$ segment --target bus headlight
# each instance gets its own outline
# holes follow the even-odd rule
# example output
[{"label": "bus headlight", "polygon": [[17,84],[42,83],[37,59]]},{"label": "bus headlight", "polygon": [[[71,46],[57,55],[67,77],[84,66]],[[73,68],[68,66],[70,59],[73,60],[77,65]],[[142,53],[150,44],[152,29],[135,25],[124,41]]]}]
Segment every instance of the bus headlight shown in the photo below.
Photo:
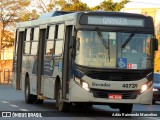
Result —
[{"label": "bus headlight", "polygon": [[147,84],[144,84],[141,88],[141,93],[145,92],[148,88]]},{"label": "bus headlight", "polygon": [[79,79],[75,77],[74,79],[77,84],[86,90],[89,91],[89,84],[86,82]]},{"label": "bus headlight", "polygon": [[142,85],[141,89],[141,93],[142,93],[146,91],[153,85],[153,81],[150,81],[146,83],[147,84]]},{"label": "bus headlight", "polygon": [[82,86],[85,90],[89,91],[89,87],[88,83],[84,82],[82,82]]},{"label": "bus headlight", "polygon": [[154,88],[153,87],[153,91],[158,91],[158,89]]}]

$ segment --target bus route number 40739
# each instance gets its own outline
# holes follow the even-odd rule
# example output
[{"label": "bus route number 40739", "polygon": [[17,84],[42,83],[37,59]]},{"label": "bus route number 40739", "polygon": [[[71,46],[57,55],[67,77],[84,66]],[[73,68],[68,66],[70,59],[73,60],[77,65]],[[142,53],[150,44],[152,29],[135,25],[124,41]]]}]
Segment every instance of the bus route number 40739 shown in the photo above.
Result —
[{"label": "bus route number 40739", "polygon": [[135,83],[131,84],[123,84],[122,87],[125,88],[137,88],[138,86],[138,84],[133,84]]}]

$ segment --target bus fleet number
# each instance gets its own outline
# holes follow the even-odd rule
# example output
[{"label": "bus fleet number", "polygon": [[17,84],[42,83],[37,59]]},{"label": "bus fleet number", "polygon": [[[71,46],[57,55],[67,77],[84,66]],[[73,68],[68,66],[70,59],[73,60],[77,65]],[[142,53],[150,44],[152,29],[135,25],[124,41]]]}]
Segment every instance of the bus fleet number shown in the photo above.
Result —
[{"label": "bus fleet number", "polygon": [[123,84],[122,87],[125,88],[137,88],[138,86],[138,84],[133,84],[135,83],[131,84]]}]

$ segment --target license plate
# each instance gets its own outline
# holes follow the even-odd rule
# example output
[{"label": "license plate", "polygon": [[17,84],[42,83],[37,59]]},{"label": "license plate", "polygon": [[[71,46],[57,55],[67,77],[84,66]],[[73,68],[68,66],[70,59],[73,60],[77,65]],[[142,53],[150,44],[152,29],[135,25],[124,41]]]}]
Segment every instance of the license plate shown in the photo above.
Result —
[{"label": "license plate", "polygon": [[109,94],[108,97],[110,99],[122,99],[122,95],[118,94]]}]

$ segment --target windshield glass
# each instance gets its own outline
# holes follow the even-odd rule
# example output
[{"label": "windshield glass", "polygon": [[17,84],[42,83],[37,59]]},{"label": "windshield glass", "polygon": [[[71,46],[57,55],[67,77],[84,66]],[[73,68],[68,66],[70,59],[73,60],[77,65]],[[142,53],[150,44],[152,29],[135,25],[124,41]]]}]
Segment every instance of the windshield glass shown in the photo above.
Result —
[{"label": "windshield glass", "polygon": [[152,68],[151,55],[151,45],[150,47],[151,41],[151,37],[153,37],[149,34],[141,34],[135,33],[132,37],[127,43],[123,49],[122,46],[129,37],[131,36],[132,32],[129,33],[115,32],[100,31],[103,37],[103,40],[102,38],[96,30],[94,31],[87,31],[81,30],[77,32],[76,45],[76,53],[75,62],[80,65],[91,67],[106,68],[110,68],[131,69],[141,69]]}]

